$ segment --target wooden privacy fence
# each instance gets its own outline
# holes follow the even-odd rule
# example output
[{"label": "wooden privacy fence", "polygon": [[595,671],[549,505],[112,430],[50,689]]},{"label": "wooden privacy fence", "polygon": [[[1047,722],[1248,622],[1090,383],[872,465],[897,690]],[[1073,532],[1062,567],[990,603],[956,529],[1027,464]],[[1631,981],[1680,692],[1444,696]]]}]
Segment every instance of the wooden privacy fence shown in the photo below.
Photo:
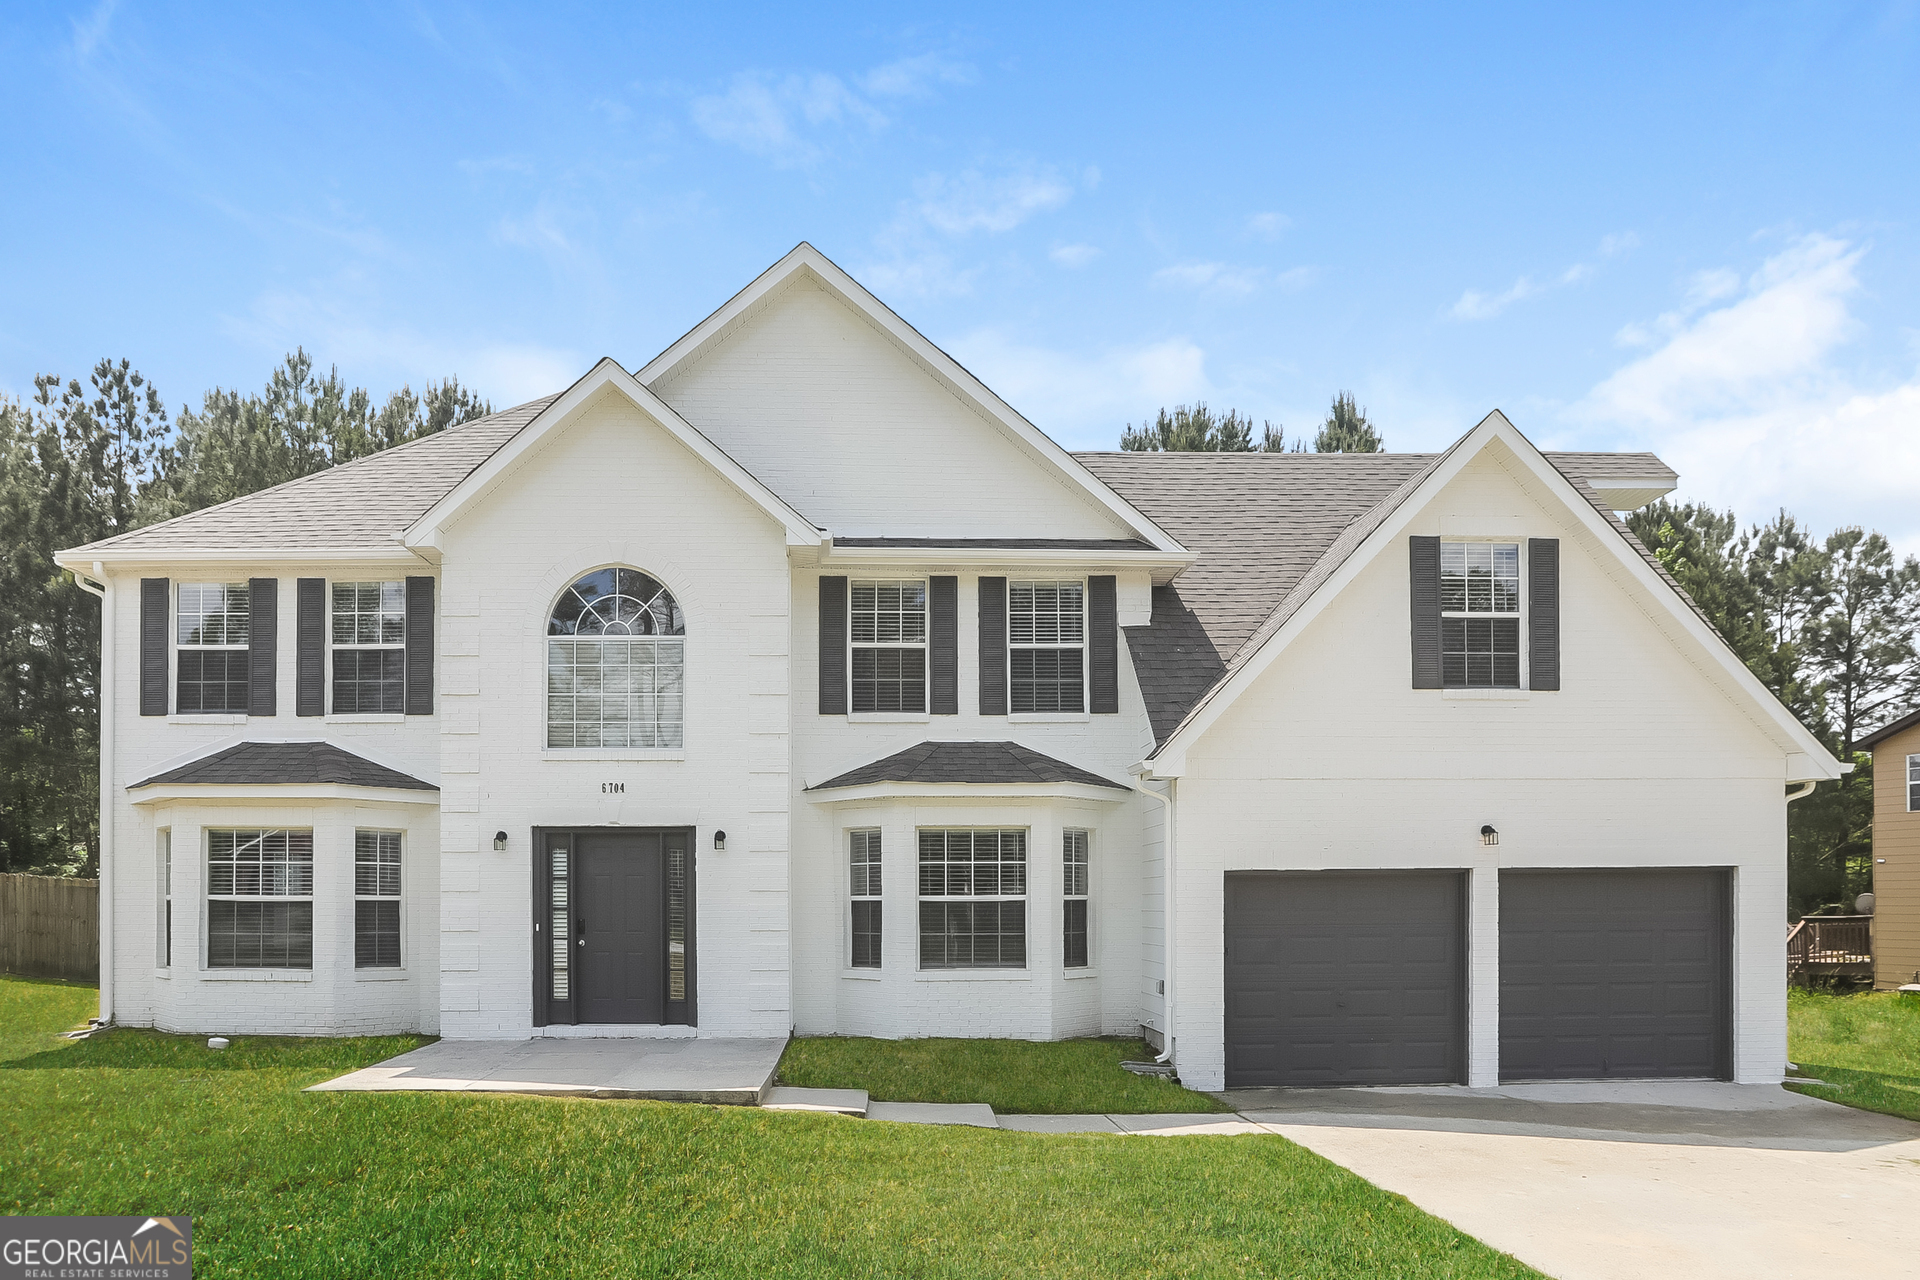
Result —
[{"label": "wooden privacy fence", "polygon": [[98,982],[98,884],[96,880],[0,873],[0,971],[30,976]]}]

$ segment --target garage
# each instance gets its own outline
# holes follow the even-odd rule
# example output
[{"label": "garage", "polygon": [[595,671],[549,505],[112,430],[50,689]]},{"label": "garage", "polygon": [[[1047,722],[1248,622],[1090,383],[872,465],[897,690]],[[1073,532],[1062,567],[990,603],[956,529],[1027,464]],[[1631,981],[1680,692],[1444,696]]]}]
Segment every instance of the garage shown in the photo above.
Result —
[{"label": "garage", "polygon": [[1465,874],[1457,871],[1359,871],[1355,872],[1234,872],[1225,875],[1226,1087],[1458,1083],[1465,1079]]},{"label": "garage", "polygon": [[1730,875],[1721,868],[1615,870],[1502,870],[1500,877],[1500,1073],[1503,1081],[1626,1078],[1731,1078]]}]

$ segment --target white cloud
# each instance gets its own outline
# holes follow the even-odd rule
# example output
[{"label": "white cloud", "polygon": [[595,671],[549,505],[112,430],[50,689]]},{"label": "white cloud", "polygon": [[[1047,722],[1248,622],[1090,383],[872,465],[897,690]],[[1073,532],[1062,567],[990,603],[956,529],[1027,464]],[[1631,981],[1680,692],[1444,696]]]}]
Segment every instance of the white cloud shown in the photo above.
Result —
[{"label": "white cloud", "polygon": [[1049,254],[1050,259],[1057,264],[1070,268],[1078,268],[1087,265],[1101,255],[1102,251],[1097,247],[1085,244],[1069,244],[1055,247]]},{"label": "white cloud", "polygon": [[994,233],[1010,231],[1035,214],[1062,206],[1072,197],[1073,189],[1051,166],[1019,164],[996,174],[970,169],[953,176],[932,173],[916,182],[914,210],[927,224],[949,235],[962,236],[978,230]]},{"label": "white cloud", "polygon": [[694,123],[713,140],[729,143],[783,166],[808,164],[825,154],[825,148],[807,133],[808,128],[829,124],[863,124],[871,131],[885,126],[886,117],[846,87],[838,77],[828,74],[773,76],[749,72],[736,75],[726,93],[696,97],[690,106]]},{"label": "white cloud", "polygon": [[1704,272],[1689,280],[1682,306],[1640,329],[1660,345],[1607,377],[1567,414],[1574,423],[1622,428],[1642,446],[1655,449],[1682,473],[1680,496],[1732,508],[1745,521],[1759,520],[1783,506],[1819,527],[1858,523],[1883,530],[1907,551],[1920,551],[1920,515],[1911,499],[1920,489],[1920,371],[1890,386],[1859,386],[1840,356],[1863,329],[1850,311],[1864,249],[1817,233],[1803,237],[1768,259],[1745,280],[1728,271]]},{"label": "white cloud", "polygon": [[976,73],[971,65],[937,54],[932,53],[902,59],[874,68],[860,77],[858,82],[867,93],[875,97],[916,98],[930,96],[936,85],[967,85],[973,82]]},{"label": "white cloud", "polygon": [[100,0],[84,20],[76,18],[70,20],[73,31],[73,50],[82,63],[89,59],[106,37],[117,7],[117,0]]},{"label": "white cloud", "polygon": [[970,370],[1038,426],[1071,448],[1115,449],[1123,427],[1166,406],[1208,398],[1215,391],[1205,371],[1206,351],[1184,337],[1086,355],[1017,343],[998,330],[979,329],[945,346]]},{"label": "white cloud", "polygon": [[1288,229],[1292,226],[1292,220],[1285,215],[1275,212],[1261,212],[1251,215],[1247,220],[1247,231],[1253,235],[1270,241],[1276,240]]},{"label": "white cloud", "polygon": [[[1592,277],[1596,269],[1590,263],[1576,262],[1548,280],[1542,282],[1523,274],[1506,290],[1494,293],[1468,288],[1447,312],[1454,320],[1475,321],[1492,319],[1517,303],[1557,289],[1581,283]],[[1613,258],[1632,251],[1640,243],[1636,234],[1628,232],[1604,235],[1596,250],[1601,258]]]},{"label": "white cloud", "polygon": [[1273,287],[1288,292],[1295,292],[1310,285],[1318,274],[1313,267],[1299,267],[1277,272],[1264,267],[1235,265],[1211,261],[1174,264],[1155,271],[1149,279],[1157,287],[1183,289],[1219,296],[1245,296],[1264,288]]}]

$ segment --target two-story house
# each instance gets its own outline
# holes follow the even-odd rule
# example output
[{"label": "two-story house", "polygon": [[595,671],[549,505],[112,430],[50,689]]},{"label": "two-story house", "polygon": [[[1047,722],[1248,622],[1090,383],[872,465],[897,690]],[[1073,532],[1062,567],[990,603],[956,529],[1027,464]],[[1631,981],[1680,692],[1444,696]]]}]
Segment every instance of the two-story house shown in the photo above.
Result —
[{"label": "two-story house", "polygon": [[420,1030],[448,1037],[876,1035],[1052,1038],[1143,1030],[1193,1086],[1662,1076],[1777,1080],[1784,1064],[1784,829],[1788,785],[1838,776],[1839,766],[1748,673],[1614,515],[1672,490],[1674,474],[1652,455],[1542,454],[1497,411],[1438,456],[1068,454],[813,248],[803,244],[635,374],[605,359],[566,391],[330,471],[59,556],[103,600],[102,1007],[115,1022],[185,1031],[332,1034]]}]

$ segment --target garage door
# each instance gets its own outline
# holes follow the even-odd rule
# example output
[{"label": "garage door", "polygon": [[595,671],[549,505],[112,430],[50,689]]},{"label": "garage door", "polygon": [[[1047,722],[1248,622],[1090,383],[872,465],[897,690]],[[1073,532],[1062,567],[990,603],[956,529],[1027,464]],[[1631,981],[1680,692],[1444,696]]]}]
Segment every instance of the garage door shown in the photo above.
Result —
[{"label": "garage door", "polygon": [[1226,875],[1226,1082],[1229,1087],[1438,1083],[1464,1081],[1465,1012],[1464,874],[1455,872],[1245,873]]},{"label": "garage door", "polygon": [[1724,869],[1505,871],[1500,874],[1501,1077],[1506,1080],[1689,1077],[1730,1077],[1730,881]]}]

